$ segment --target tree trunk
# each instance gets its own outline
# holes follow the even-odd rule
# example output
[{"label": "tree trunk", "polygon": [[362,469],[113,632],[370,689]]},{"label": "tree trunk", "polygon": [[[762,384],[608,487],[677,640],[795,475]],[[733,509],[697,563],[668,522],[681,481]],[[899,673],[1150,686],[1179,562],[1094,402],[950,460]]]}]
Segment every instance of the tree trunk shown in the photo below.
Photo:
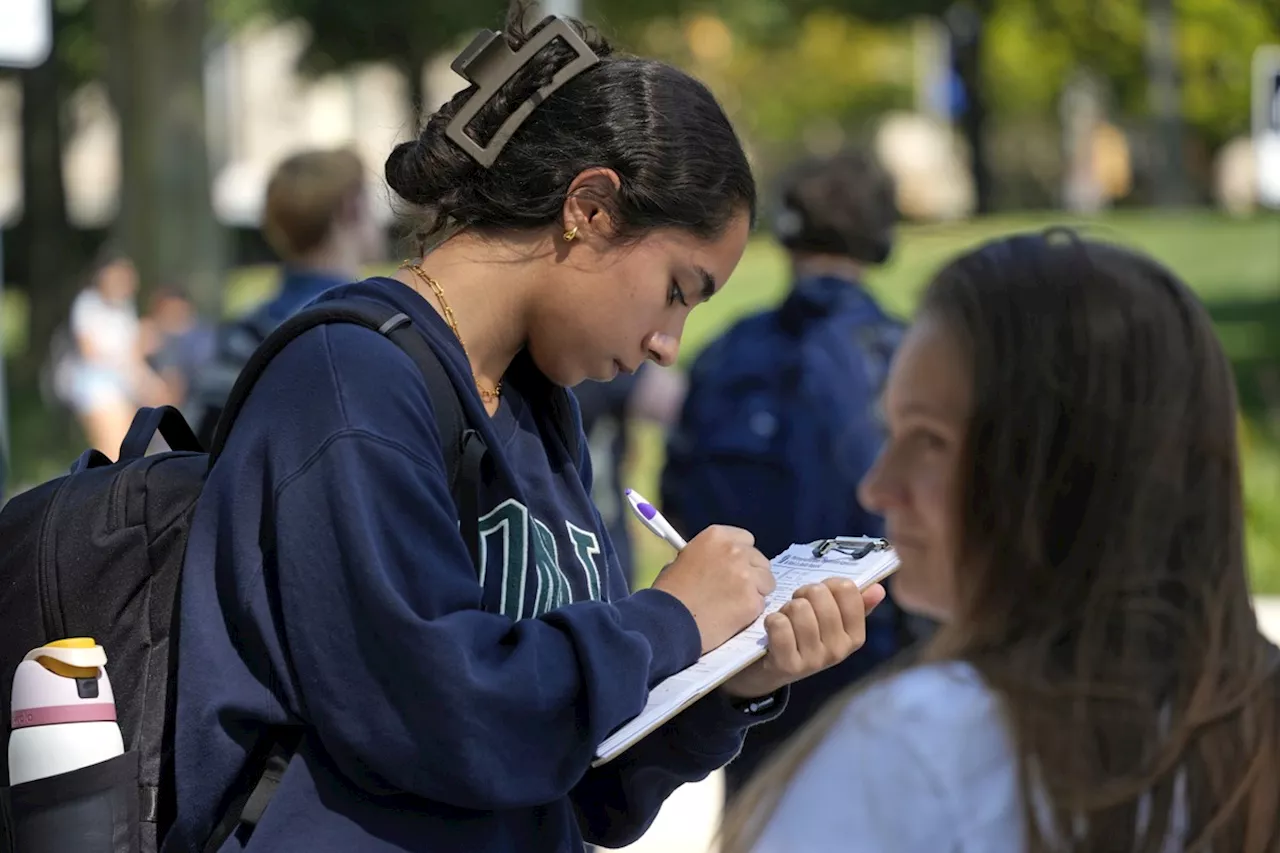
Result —
[{"label": "tree trunk", "polygon": [[223,234],[213,215],[204,94],[206,0],[98,0],[98,26],[108,53],[108,87],[121,124],[121,199],[116,228],[119,240],[137,264],[143,289],[164,285],[184,286],[205,316],[221,316]]},{"label": "tree trunk", "polygon": [[14,364],[15,385],[31,387],[48,356],[51,337],[58,325],[66,320],[77,289],[78,242],[68,222],[62,169],[64,96],[59,63],[53,56],[41,66],[23,73],[21,119],[22,146],[23,214],[19,233],[25,236],[28,258],[28,274],[25,289],[31,301],[27,351]]},{"label": "tree trunk", "polygon": [[1175,15],[1173,0],[1147,0],[1147,24],[1146,61],[1148,76],[1148,100],[1153,120],[1154,184],[1153,200],[1158,205],[1179,205],[1191,201],[1185,169],[1180,84],[1177,65]]}]

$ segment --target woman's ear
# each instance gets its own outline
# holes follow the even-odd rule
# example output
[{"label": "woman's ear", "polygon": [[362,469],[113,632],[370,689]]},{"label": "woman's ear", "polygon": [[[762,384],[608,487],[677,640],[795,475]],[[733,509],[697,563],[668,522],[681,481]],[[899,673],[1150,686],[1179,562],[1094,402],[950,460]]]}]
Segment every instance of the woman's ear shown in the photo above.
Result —
[{"label": "woman's ear", "polygon": [[621,185],[620,178],[614,170],[603,167],[594,167],[580,173],[570,185],[562,210],[563,227],[566,232],[576,231],[577,236],[610,236],[616,231],[612,212],[616,210],[615,200]]}]

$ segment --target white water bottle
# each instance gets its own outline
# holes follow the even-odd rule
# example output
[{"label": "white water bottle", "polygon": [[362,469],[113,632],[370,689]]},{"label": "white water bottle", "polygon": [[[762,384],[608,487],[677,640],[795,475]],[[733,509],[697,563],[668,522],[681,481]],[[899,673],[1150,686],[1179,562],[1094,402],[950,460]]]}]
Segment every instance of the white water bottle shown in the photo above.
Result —
[{"label": "white water bottle", "polygon": [[77,770],[123,754],[124,749],[111,686],[105,670],[106,654],[93,638],[71,638],[50,643],[29,652],[17,668],[12,689],[12,731],[8,746],[10,785],[16,785]]}]

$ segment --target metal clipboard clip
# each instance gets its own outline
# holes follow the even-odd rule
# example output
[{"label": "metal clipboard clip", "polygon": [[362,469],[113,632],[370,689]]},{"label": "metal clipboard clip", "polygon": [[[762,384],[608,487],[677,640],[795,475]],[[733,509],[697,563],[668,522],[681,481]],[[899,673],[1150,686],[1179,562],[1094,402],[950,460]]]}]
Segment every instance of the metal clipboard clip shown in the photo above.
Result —
[{"label": "metal clipboard clip", "polygon": [[837,536],[817,541],[813,547],[813,554],[815,558],[824,557],[828,552],[833,551],[844,554],[854,559],[860,559],[875,551],[889,550],[891,546],[887,540],[882,538]]}]

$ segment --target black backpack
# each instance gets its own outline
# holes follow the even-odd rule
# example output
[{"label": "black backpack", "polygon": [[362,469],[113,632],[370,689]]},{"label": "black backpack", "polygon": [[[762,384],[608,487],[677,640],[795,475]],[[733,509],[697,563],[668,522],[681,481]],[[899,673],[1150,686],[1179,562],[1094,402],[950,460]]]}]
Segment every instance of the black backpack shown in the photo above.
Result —
[{"label": "black backpack", "polygon": [[[209,471],[224,446],[231,424],[272,357],[298,335],[322,323],[354,323],[380,332],[403,349],[422,371],[433,403],[461,528],[474,560],[479,555],[478,498],[486,449],[478,433],[468,426],[459,397],[434,351],[404,313],[370,300],[347,298],[322,302],[293,316],[264,340],[236,382],[207,455],[179,411],[168,407],[139,410],[114,463],[97,450],[86,450],[67,475],[13,497],[0,514],[0,736],[8,743],[12,681],[16,667],[27,651],[63,637],[92,636],[105,649],[126,755],[76,772],[9,787],[7,760],[0,766],[0,853],[155,853],[175,813],[172,756],[178,607],[176,598],[192,514]],[[297,742],[270,743],[250,762],[249,783],[233,801],[205,850],[216,850],[231,833],[249,834],[260,817]],[[571,454],[580,447],[566,391],[552,387],[549,415]],[[157,433],[169,444],[169,452],[145,455]],[[84,840],[92,834],[76,827],[97,827],[103,846],[90,849]]]}]

